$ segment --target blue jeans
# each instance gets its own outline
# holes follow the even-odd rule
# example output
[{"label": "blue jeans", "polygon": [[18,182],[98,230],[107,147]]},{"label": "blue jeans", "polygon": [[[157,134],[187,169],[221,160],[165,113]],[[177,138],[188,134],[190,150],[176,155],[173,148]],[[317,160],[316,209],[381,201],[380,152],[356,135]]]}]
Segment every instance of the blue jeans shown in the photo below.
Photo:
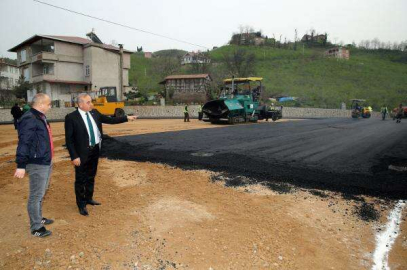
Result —
[{"label": "blue jeans", "polygon": [[26,170],[29,175],[29,195],[27,207],[28,213],[30,220],[30,227],[31,231],[40,229],[44,225],[41,223],[42,217],[42,204],[43,198],[49,185],[49,182],[52,170],[52,165],[45,165],[29,164],[26,166]]}]

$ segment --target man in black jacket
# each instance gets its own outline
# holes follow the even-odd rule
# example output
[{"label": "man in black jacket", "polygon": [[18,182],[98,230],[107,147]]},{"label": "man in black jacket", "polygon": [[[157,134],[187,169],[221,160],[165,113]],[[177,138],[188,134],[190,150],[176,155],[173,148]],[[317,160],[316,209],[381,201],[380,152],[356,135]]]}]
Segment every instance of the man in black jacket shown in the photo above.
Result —
[{"label": "man in black jacket", "polygon": [[95,205],[101,204],[93,199],[94,187],[94,181],[97,171],[99,155],[103,134],[102,123],[111,124],[117,124],[126,122],[129,120],[135,120],[137,116],[132,116],[116,117],[112,118],[104,115],[93,109],[91,97],[87,94],[81,94],[77,97],[78,109],[65,117],[65,133],[66,143],[72,162],[75,167],[75,187],[76,201],[80,215],[89,216],[86,204]]},{"label": "man in black jacket", "polygon": [[15,129],[17,130],[17,121],[23,114],[21,109],[18,104],[19,103],[14,103],[16,104],[12,107],[11,111],[12,117],[13,115]]},{"label": "man in black jacket", "polygon": [[40,237],[45,237],[52,234],[43,226],[53,223],[53,220],[42,217],[42,201],[49,184],[49,181],[52,169],[53,143],[51,129],[45,116],[47,112],[51,107],[51,99],[45,94],[39,93],[33,99],[33,107],[19,119],[19,139],[16,156],[17,167],[14,176],[18,178],[24,178],[26,171],[29,175],[29,195],[27,207],[30,220],[31,233],[35,236]]}]

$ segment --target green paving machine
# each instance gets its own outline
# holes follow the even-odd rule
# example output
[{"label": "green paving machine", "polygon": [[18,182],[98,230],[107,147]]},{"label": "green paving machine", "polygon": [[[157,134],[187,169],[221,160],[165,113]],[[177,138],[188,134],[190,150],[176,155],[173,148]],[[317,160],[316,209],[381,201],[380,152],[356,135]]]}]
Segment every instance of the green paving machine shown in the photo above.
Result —
[{"label": "green paving machine", "polygon": [[282,117],[281,110],[273,109],[269,109],[267,105],[260,105],[260,98],[262,90],[262,82],[263,78],[259,77],[248,77],[246,78],[233,78],[224,80],[224,86],[218,99],[207,102],[202,108],[203,116],[203,121],[214,123],[226,122],[232,124],[250,122],[258,122],[256,121],[271,118],[274,122]]}]

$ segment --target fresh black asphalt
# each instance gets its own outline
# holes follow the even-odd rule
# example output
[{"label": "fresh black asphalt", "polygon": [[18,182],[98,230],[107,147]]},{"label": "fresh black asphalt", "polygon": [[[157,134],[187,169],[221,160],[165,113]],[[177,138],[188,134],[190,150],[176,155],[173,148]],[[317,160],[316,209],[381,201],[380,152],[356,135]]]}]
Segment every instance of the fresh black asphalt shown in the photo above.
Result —
[{"label": "fresh black asphalt", "polygon": [[244,177],[253,182],[261,182],[273,188],[286,184],[304,188],[337,191],[347,195],[370,195],[379,197],[407,199],[407,172],[400,172],[389,170],[389,165],[407,167],[407,119],[398,124],[391,120],[330,118],[332,119],[312,119],[283,122],[263,122],[255,124],[246,124],[214,128],[149,134],[110,138],[104,140],[103,155],[108,158],[141,161],[157,162],[188,169],[204,169],[224,173],[231,177]]}]

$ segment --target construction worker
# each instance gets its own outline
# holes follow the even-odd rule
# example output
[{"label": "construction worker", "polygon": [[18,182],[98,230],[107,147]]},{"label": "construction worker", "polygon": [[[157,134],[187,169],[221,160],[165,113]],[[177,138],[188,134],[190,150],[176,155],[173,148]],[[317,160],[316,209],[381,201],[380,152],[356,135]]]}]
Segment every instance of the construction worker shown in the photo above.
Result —
[{"label": "construction worker", "polygon": [[198,120],[201,121],[203,117],[203,113],[202,108],[203,108],[202,104],[199,105],[198,114]]},{"label": "construction worker", "polygon": [[388,114],[388,109],[386,105],[383,105],[381,108],[382,120],[385,120],[386,116],[387,112]]},{"label": "construction worker", "polygon": [[22,108],[22,112],[23,114],[31,109],[30,105],[28,103],[24,103],[23,107]]},{"label": "construction worker", "polygon": [[187,104],[184,108],[184,122],[190,122],[189,117],[188,105]]},{"label": "construction worker", "polygon": [[396,123],[400,123],[401,121],[402,116],[403,118],[404,111],[401,103],[397,109],[396,114],[397,112],[396,117],[397,120]]}]

